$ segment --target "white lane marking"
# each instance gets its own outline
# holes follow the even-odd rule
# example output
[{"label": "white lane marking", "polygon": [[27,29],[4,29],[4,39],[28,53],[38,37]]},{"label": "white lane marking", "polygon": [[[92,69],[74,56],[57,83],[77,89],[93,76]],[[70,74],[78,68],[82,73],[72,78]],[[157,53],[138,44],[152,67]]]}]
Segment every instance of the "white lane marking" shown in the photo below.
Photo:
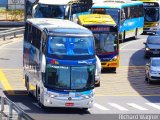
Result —
[{"label": "white lane marking", "polygon": [[127,111],[129,110],[115,103],[107,103],[110,105],[122,111]]},{"label": "white lane marking", "polygon": [[138,105],[134,103],[127,103],[128,105],[137,109],[142,110],[149,110],[145,108]]},{"label": "white lane marking", "polygon": [[123,49],[120,51],[144,51],[144,47],[143,49]]},{"label": "white lane marking", "polygon": [[160,110],[160,105],[158,105],[154,103],[146,103],[146,104],[151,106],[152,107],[156,108],[156,109]]},{"label": "white lane marking", "polygon": [[136,40],[128,43],[126,43],[126,44],[121,46],[120,49],[120,50],[132,43],[137,42]]},{"label": "white lane marking", "polygon": [[120,50],[127,46],[128,45],[132,43],[133,42],[130,42],[126,44],[121,46],[120,49]]},{"label": "white lane marking", "polygon": [[18,38],[20,39],[11,40],[10,42],[2,44],[1,46],[0,44],[0,48],[4,48],[4,47],[9,45],[12,44],[22,41],[22,39]]},{"label": "white lane marking", "polygon": [[94,106],[98,108],[98,109],[105,110],[109,110],[109,109],[103,106],[96,103],[94,103]]},{"label": "white lane marking", "polygon": [[39,108],[42,108],[37,104],[39,103],[32,103]]},{"label": "white lane marking", "polygon": [[0,49],[7,50],[21,50],[22,51],[24,49],[16,48],[0,48]]}]

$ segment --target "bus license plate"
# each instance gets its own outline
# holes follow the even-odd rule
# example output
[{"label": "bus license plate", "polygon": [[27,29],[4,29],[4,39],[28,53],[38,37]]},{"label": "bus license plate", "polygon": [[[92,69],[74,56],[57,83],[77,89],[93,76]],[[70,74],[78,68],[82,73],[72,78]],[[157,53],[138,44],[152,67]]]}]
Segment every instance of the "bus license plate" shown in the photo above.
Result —
[{"label": "bus license plate", "polygon": [[66,105],[65,106],[69,107],[74,106],[74,103],[68,102],[64,104]]}]

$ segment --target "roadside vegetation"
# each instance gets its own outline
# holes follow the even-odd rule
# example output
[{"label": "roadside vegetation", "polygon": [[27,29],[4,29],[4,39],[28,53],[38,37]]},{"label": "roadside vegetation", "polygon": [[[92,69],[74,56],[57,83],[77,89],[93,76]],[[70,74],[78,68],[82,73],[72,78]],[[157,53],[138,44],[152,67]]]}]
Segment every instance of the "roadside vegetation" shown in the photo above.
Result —
[{"label": "roadside vegetation", "polygon": [[24,10],[8,10],[1,8],[0,9],[0,21],[23,21],[24,19]]}]

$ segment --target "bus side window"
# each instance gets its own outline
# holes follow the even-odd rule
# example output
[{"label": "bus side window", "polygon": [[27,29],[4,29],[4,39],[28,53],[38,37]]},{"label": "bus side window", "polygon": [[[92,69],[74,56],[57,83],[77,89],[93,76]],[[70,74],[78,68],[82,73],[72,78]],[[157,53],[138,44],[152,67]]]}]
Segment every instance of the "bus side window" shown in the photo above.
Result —
[{"label": "bus side window", "polygon": [[28,23],[26,23],[25,26],[24,39],[24,41],[28,41]]},{"label": "bus side window", "polygon": [[33,35],[32,31],[32,27],[29,23],[28,26],[28,42],[31,43],[32,43],[32,39]]},{"label": "bus side window", "polygon": [[41,36],[41,47],[42,45],[41,49],[42,47],[42,52],[45,53],[46,49],[46,38],[47,38],[45,33],[43,32]]},{"label": "bus side window", "polygon": [[126,16],[125,18],[125,12],[123,8],[121,11],[121,20],[125,20]]}]

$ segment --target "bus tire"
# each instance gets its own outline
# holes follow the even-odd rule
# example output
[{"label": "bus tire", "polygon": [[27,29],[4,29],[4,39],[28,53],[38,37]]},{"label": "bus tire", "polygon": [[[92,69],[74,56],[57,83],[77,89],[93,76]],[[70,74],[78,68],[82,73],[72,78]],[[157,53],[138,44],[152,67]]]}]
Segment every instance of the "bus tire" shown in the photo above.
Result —
[{"label": "bus tire", "polygon": [[26,80],[26,84],[27,94],[28,95],[30,96],[31,95],[29,86],[29,82],[30,81]]},{"label": "bus tire", "polygon": [[138,36],[137,38],[138,34],[138,29],[136,27],[135,33],[134,40],[137,40]]},{"label": "bus tire", "polygon": [[148,77],[148,82],[147,80],[148,84],[152,84],[153,83]]},{"label": "bus tire", "polygon": [[96,85],[95,83],[95,87],[100,87],[100,80]]},{"label": "bus tire", "polygon": [[121,41],[122,44],[125,40],[125,32],[124,30],[123,35]]},{"label": "bus tire", "polygon": [[116,72],[116,67],[111,68],[112,71],[115,72]]},{"label": "bus tire", "polygon": [[82,108],[83,111],[88,111],[88,108]]},{"label": "bus tire", "polygon": [[24,78],[25,82],[25,86],[27,89],[27,78],[26,74]]}]

